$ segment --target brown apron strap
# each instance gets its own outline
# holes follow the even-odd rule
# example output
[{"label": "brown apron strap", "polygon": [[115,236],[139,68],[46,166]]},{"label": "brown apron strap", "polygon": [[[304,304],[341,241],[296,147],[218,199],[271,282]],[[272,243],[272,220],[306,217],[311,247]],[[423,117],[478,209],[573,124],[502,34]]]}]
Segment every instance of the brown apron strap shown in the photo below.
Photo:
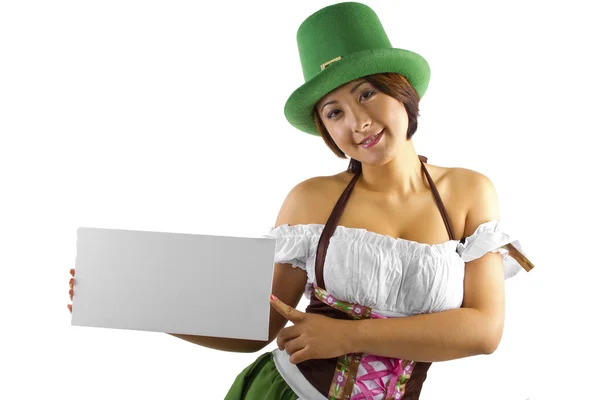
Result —
[{"label": "brown apron strap", "polygon": [[352,190],[361,173],[358,171],[352,179],[338,200],[324,227],[318,244],[316,256],[315,272],[317,285],[325,290],[325,286],[323,278],[323,268],[329,242],[337,226],[347,202],[347,201]]},{"label": "brown apron strap", "polygon": [[441,213],[442,218],[446,227],[450,240],[455,240],[455,238],[446,209],[445,208],[438,191],[429,173],[424,164],[428,159],[423,160],[420,155],[420,159],[422,167],[434,196],[437,206]]},{"label": "brown apron strap", "polygon": [[[324,264],[328,246],[352,191],[361,173],[359,171],[351,180],[335,205],[324,227],[318,244],[315,265],[315,273],[317,286],[326,290],[323,275]],[[340,358],[332,358],[330,359],[323,359],[307,360],[296,365],[303,375],[319,392],[328,397],[336,369]],[[431,363],[417,363],[406,386],[406,398],[417,399]],[[315,313],[338,319],[351,319],[350,315],[326,304],[317,297],[313,290],[310,303],[306,309],[306,313]],[[449,225],[445,211],[437,190],[433,189],[436,202],[442,213],[448,230]],[[431,188],[436,188],[423,163],[428,161],[426,157],[419,156]],[[351,393],[352,382],[349,378],[343,393]],[[352,363],[353,368],[358,369],[358,364]],[[356,369],[351,376],[355,377]],[[453,236],[450,229],[449,234]]]},{"label": "brown apron strap", "polygon": [[[337,202],[324,227],[318,243],[315,265],[315,273],[317,286],[326,290],[323,275],[323,270],[328,247],[330,239],[333,235],[346,205],[350,195],[361,173],[358,171],[349,183]],[[454,240],[454,236],[447,213],[440,196],[434,183],[424,164],[428,158],[419,155],[422,167],[434,196],[437,205],[440,211],[448,233],[451,240]]]}]

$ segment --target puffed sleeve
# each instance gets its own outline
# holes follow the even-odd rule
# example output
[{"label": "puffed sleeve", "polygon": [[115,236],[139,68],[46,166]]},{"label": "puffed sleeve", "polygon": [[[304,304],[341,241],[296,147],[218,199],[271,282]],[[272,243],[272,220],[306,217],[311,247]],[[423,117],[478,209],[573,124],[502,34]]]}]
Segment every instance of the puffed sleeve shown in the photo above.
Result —
[{"label": "puffed sleeve", "polygon": [[524,253],[521,243],[503,231],[500,222],[495,220],[481,224],[472,235],[467,237],[458,244],[457,251],[464,262],[472,261],[481,257],[488,252],[500,252],[502,256],[504,271],[504,278],[507,279],[516,275],[522,269],[530,270],[533,266]]},{"label": "puffed sleeve", "polygon": [[269,233],[262,237],[276,239],[275,256],[274,263],[281,263],[290,264],[294,267],[306,271],[306,260],[310,257],[315,238],[313,233],[307,225],[296,225],[292,226],[286,225],[281,225],[275,228],[271,228]]}]

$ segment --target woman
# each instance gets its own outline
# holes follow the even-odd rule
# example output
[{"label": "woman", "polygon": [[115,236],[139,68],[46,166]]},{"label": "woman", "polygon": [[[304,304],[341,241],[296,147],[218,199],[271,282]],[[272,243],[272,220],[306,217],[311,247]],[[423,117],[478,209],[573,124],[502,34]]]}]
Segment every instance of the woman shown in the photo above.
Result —
[{"label": "woman", "polygon": [[[498,203],[494,186],[486,176],[468,169],[433,166],[417,154],[411,139],[417,129],[418,106],[429,82],[429,64],[416,53],[392,47],[375,12],[360,3],[342,3],[319,10],[304,21],[298,31],[298,46],[306,82],[289,97],[284,110],[287,120],[297,129],[321,137],[337,156],[352,158],[348,170],[335,175],[309,179],[295,186],[285,200],[269,237],[277,238],[269,342],[177,335],[173,335],[210,348],[240,352],[257,352],[277,338],[277,351],[264,353],[238,376],[225,399],[418,399],[430,363],[494,352],[501,338],[504,318],[504,280],[521,270],[533,267],[519,250],[521,246],[502,231],[498,222]],[[295,309],[303,293],[312,300],[305,314]],[[289,319],[294,325],[284,328]]]}]

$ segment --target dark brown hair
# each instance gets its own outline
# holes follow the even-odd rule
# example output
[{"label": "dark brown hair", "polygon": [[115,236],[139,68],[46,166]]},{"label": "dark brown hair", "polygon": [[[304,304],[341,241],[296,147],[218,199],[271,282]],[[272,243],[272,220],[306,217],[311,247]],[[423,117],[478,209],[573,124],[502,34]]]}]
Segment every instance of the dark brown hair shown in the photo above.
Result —
[{"label": "dark brown hair", "polygon": [[[395,98],[403,104],[406,110],[408,118],[407,139],[411,139],[417,129],[419,112],[419,103],[420,99],[418,94],[403,75],[395,73],[382,73],[363,77],[379,90],[387,95]],[[328,147],[339,157],[344,159],[348,158],[335,143],[327,131],[315,106],[313,113],[313,118],[318,131]],[[354,174],[362,170],[362,166],[359,161],[351,158],[347,171]]]}]

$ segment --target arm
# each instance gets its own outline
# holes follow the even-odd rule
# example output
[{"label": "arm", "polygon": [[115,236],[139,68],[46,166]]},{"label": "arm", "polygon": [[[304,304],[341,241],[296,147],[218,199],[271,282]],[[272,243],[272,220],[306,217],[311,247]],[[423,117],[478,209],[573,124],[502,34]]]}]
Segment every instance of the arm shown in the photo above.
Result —
[{"label": "arm", "polygon": [[[352,333],[348,341],[348,352],[364,352],[377,355],[421,361],[443,361],[481,354],[491,354],[497,347],[501,339],[504,322],[504,281],[501,255],[496,252],[491,252],[476,260],[466,263],[465,271],[463,304],[461,308],[442,312],[391,319],[351,321],[348,331]],[[468,210],[465,223],[465,236],[471,235],[481,223],[498,218],[498,205],[496,189],[486,176],[475,173],[469,180],[469,190],[466,198]]]},{"label": "arm", "polygon": [[[198,345],[224,351],[250,353],[260,351],[275,339],[288,321],[271,306],[269,324],[269,341],[260,341],[191,335],[168,333],[170,335]],[[294,268],[289,264],[275,263],[272,290],[274,294],[294,307],[298,304],[303,294],[307,279],[306,273],[301,268]],[[284,224],[292,225],[302,223],[308,218],[306,204],[312,185],[310,180],[297,185],[287,196],[277,217],[276,226]]]}]

